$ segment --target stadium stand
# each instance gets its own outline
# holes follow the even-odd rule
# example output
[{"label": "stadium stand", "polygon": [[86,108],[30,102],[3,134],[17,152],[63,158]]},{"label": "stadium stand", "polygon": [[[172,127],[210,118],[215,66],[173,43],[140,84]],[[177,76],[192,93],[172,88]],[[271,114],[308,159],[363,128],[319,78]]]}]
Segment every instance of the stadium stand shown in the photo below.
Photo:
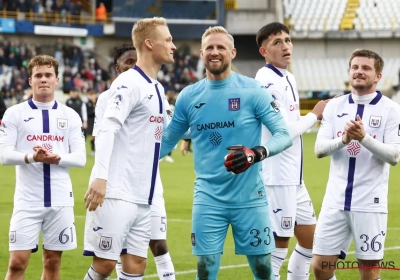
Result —
[{"label": "stadium stand", "polygon": [[216,19],[216,1],[178,1],[174,0],[162,1],[161,2],[156,0],[139,0],[126,2],[125,0],[115,0],[113,8],[113,17],[125,17],[138,18],[158,16],[162,16],[167,18],[182,19]]}]

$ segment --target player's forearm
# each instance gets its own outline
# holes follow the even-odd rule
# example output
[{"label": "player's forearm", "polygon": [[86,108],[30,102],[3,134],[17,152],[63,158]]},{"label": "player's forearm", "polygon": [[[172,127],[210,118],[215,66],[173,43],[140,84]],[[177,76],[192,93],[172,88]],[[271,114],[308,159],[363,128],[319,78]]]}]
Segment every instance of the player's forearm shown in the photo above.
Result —
[{"label": "player's forearm", "polygon": [[95,164],[94,166],[95,174],[94,178],[99,179],[108,180],[110,159],[112,154],[114,143],[115,136],[114,132],[110,131],[100,131],[98,136],[96,138],[96,145]]},{"label": "player's forearm", "polygon": [[185,132],[181,138],[182,139],[186,139],[184,140],[188,139],[191,139],[191,131],[189,127],[189,130]]},{"label": "player's forearm", "polygon": [[60,155],[61,159],[58,165],[60,166],[67,167],[76,167],[81,168],[79,167],[84,167],[86,163],[86,151],[84,150],[80,150],[78,151],[74,151],[68,154],[64,155]]},{"label": "player's forearm", "polygon": [[313,113],[309,113],[305,116],[302,116],[299,121],[293,122],[287,122],[292,139],[294,139],[298,137],[304,133],[309,129],[316,124],[318,120],[316,115]]},{"label": "player's forearm", "polygon": [[283,129],[275,131],[270,139],[265,145],[265,146],[267,150],[267,156],[270,157],[275,155],[283,151],[292,145],[292,138],[289,132],[289,130]]},{"label": "player's forearm", "polygon": [[174,132],[167,128],[163,133],[162,141],[161,145],[160,158],[162,158],[168,154],[175,146],[182,137],[182,135],[185,133],[178,133]]},{"label": "player's forearm", "polygon": [[400,158],[400,144],[389,144],[383,143],[375,139],[371,136],[368,134],[366,134],[363,139],[360,143],[371,152],[371,153],[382,161],[390,164],[394,166],[399,162]]},{"label": "player's forearm", "polygon": [[321,158],[332,155],[335,152],[341,149],[341,148],[345,147],[345,145],[342,141],[342,137],[337,137],[339,138],[331,139],[317,138],[314,149],[315,154],[317,158]]},{"label": "player's forearm", "polygon": [[14,147],[2,144],[0,146],[0,161],[2,165],[23,165],[27,164],[25,160],[25,158],[26,154],[24,153],[18,152],[14,150]]}]

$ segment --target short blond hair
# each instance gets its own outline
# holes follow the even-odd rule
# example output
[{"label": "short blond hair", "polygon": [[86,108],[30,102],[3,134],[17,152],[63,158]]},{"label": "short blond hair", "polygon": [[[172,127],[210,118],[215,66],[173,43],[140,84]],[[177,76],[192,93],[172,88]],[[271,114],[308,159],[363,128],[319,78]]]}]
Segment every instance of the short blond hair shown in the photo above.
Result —
[{"label": "short blond hair", "polygon": [[140,51],[142,49],[142,45],[146,39],[148,39],[151,35],[155,27],[160,26],[167,26],[167,23],[165,18],[161,17],[154,17],[152,18],[148,18],[142,19],[135,23],[132,30],[132,41],[135,48]]},{"label": "short blond hair", "polygon": [[59,64],[57,60],[53,57],[48,55],[37,55],[31,59],[28,65],[28,71],[30,79],[32,77],[33,69],[34,67],[38,66],[48,66],[49,68],[54,67],[54,69],[56,77],[58,77],[58,70]]},{"label": "short blond hair", "polygon": [[234,47],[234,39],[232,35],[228,33],[228,32],[224,27],[220,26],[213,26],[215,27],[210,27],[207,29],[206,30],[202,36],[201,44],[202,46],[206,37],[212,34],[216,34],[220,33],[225,34],[232,43],[232,47]]}]

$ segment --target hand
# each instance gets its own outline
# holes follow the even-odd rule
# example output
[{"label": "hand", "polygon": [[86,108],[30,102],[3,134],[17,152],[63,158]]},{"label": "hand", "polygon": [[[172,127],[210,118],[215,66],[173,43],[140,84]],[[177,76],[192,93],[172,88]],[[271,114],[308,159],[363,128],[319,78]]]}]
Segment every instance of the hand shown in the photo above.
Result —
[{"label": "hand", "polygon": [[41,146],[34,146],[33,149],[35,152],[33,156],[34,161],[36,162],[40,162],[48,164],[53,164],[58,165],[61,159],[61,157],[60,156],[56,154],[50,153]]},{"label": "hand", "polygon": [[87,121],[83,121],[82,127],[85,131],[86,130],[88,126]]},{"label": "hand", "polygon": [[186,155],[187,151],[188,153],[188,148],[189,146],[188,141],[184,140],[182,140],[181,143],[180,148],[180,152],[181,150],[182,155]]},{"label": "hand", "polygon": [[354,140],[361,142],[365,136],[365,132],[362,120],[358,114],[356,118],[357,120],[358,121],[351,120],[351,121],[346,123],[345,130],[347,137],[348,137]]},{"label": "hand", "polygon": [[231,146],[226,149],[229,151],[233,151],[229,155],[225,156],[225,160],[224,165],[227,171],[236,174],[242,173],[255,163],[265,159],[267,155],[266,148],[262,146],[257,146],[251,149],[247,148],[242,145],[234,145],[236,146]]},{"label": "hand", "polygon": [[89,209],[89,211],[95,211],[99,205],[102,206],[106,192],[106,182],[108,181],[101,179],[94,179],[91,183],[87,192],[86,193],[84,197],[84,201],[86,204],[86,209]]},{"label": "hand", "polygon": [[323,114],[323,112],[327,104],[330,100],[330,99],[326,100],[322,100],[317,103],[314,107],[312,111],[312,113],[316,115],[318,120],[322,120]]}]

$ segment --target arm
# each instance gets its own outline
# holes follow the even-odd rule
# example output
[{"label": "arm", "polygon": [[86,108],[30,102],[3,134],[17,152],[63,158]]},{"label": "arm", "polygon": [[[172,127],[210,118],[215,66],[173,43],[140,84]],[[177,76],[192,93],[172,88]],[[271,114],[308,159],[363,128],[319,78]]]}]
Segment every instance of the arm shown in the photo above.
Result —
[{"label": "arm", "polygon": [[[164,114],[164,130],[168,127],[172,119],[173,115],[172,111],[171,110],[170,105],[165,97],[164,102],[165,109]],[[181,138],[182,139],[189,139],[191,138],[190,127],[183,135]]]},{"label": "arm", "polygon": [[[15,115],[13,114],[12,109],[8,109],[5,113],[2,121],[2,125],[0,127],[0,161],[2,165],[20,165],[27,164],[25,160],[26,154],[16,151],[15,150],[17,142],[17,130],[18,132],[17,125],[18,121]],[[33,154],[28,157],[32,159]]]},{"label": "arm", "polygon": [[135,97],[136,90],[130,85],[131,88],[122,88],[118,89],[116,84],[110,90],[110,96],[108,99],[107,104],[101,124],[99,128],[98,135],[96,138],[96,145],[97,145],[94,170],[95,178],[107,180],[109,171],[109,164],[114,144],[115,135],[121,128],[135,104],[136,104]]},{"label": "arm", "polygon": [[332,154],[346,146],[343,142],[341,137],[337,137],[335,138],[333,125],[334,121],[333,108],[332,103],[328,103],[325,109],[323,119],[321,123],[321,126],[318,132],[316,141],[314,149],[315,155],[316,153],[317,158],[321,158],[332,155]]},{"label": "arm", "polygon": [[388,121],[385,128],[384,135],[384,143],[380,142],[364,132],[364,136],[359,143],[366,148],[375,156],[382,161],[394,166],[399,162],[400,158],[400,138],[399,131],[400,117],[399,108],[392,108],[388,114]]},{"label": "arm", "polygon": [[185,100],[184,96],[186,91],[185,92],[185,88],[179,95],[176,102],[175,111],[171,121],[167,126],[163,133],[161,148],[160,154],[160,158],[162,158],[170,152],[175,146],[189,128],[189,125],[187,121],[187,116]]},{"label": "arm", "polygon": [[312,112],[309,113],[305,116],[300,116],[300,120],[292,122],[288,118],[288,116],[286,110],[282,105],[279,100],[275,100],[275,103],[278,107],[289,129],[292,139],[294,139],[298,137],[304,133],[318,122],[318,118],[316,114]]},{"label": "arm", "polygon": [[71,116],[70,121],[72,125],[68,141],[70,152],[64,155],[60,155],[61,159],[60,160],[59,165],[65,167],[84,167],[86,163],[86,152],[85,139],[83,133],[80,117],[76,112],[71,112],[73,113]]},{"label": "arm", "polygon": [[98,136],[99,126],[100,128],[101,124],[106,106],[107,106],[107,103],[108,91],[104,92],[99,96],[99,97],[96,104],[95,115],[94,127],[93,128],[92,136]]},{"label": "arm", "polygon": [[378,158],[382,161],[385,162],[389,163],[390,165],[394,166],[399,162],[400,158],[400,143],[396,144],[389,144],[383,143],[375,139],[367,133],[360,143]]},{"label": "arm", "polygon": [[286,149],[292,145],[292,138],[289,131],[288,127],[282,115],[278,106],[275,102],[271,95],[267,92],[265,88],[259,88],[255,89],[257,90],[253,99],[255,103],[256,113],[256,117],[261,119],[262,122],[272,134],[272,136],[267,143],[264,144],[266,148],[267,152],[267,157],[273,156],[281,152]]}]

